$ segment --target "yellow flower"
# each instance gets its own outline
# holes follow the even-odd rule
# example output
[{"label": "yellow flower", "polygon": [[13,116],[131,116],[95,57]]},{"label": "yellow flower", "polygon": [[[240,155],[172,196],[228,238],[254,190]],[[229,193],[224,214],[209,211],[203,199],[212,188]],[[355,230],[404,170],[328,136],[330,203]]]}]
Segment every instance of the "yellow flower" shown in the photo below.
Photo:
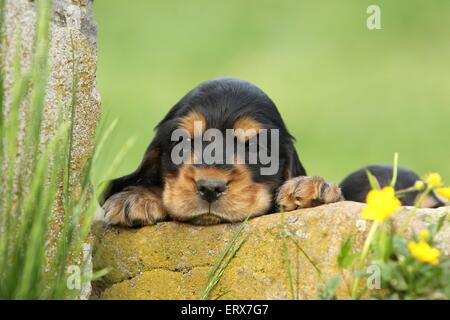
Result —
[{"label": "yellow flower", "polygon": [[438,264],[439,262],[439,256],[441,255],[440,251],[436,248],[431,247],[427,242],[421,240],[420,242],[410,241],[408,244],[408,248],[412,256],[421,261],[427,263],[434,265]]},{"label": "yellow flower", "polygon": [[430,237],[429,231],[426,229],[419,231],[419,239],[422,241],[428,241]]},{"label": "yellow flower", "polygon": [[423,181],[419,180],[415,182],[414,187],[416,190],[420,190],[424,189],[425,185]]},{"label": "yellow flower", "polygon": [[440,187],[442,184],[442,177],[437,173],[431,173],[427,175],[426,179],[427,185],[428,183],[429,188],[434,189],[432,188]]},{"label": "yellow flower", "polygon": [[445,198],[450,200],[450,187],[444,187],[442,188],[438,188],[436,189],[436,193],[437,193],[441,196]]},{"label": "yellow flower", "polygon": [[380,223],[398,208],[401,204],[399,200],[395,196],[395,192],[394,188],[390,187],[385,187],[381,190],[373,190],[369,192],[366,199],[367,205],[363,210],[362,215],[364,219],[369,220],[373,220]]}]

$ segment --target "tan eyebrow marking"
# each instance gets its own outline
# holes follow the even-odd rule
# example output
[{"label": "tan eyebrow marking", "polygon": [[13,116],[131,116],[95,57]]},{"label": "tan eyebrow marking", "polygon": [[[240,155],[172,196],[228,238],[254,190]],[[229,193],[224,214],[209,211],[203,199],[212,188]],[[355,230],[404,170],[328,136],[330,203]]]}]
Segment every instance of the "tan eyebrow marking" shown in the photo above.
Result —
[{"label": "tan eyebrow marking", "polygon": [[[191,137],[202,136],[202,135],[206,129],[207,123],[205,116],[201,113],[197,111],[192,111],[185,116],[180,119],[179,126],[181,128],[187,130]],[[201,128],[200,132],[198,129],[198,123],[200,123],[201,127]],[[196,121],[197,123],[197,128],[195,125]],[[196,131],[196,128],[198,132],[194,132]]]},{"label": "tan eyebrow marking", "polygon": [[259,122],[248,116],[241,116],[235,123],[233,129],[236,130],[236,136],[242,141],[246,141],[258,134],[259,130],[261,130],[262,126]]}]

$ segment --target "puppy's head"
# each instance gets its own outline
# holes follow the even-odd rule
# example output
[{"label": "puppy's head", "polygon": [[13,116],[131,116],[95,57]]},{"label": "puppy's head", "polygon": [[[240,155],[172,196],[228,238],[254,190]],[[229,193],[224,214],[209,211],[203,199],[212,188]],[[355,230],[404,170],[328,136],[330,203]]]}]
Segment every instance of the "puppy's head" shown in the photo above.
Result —
[{"label": "puppy's head", "polygon": [[247,216],[257,216],[266,213],[272,209],[275,190],[289,177],[305,174],[294,148],[292,140],[273,102],[258,88],[247,82],[234,79],[219,79],[205,82],[190,92],[176,104],[158,126],[156,135],[134,177],[146,184],[160,183],[163,190],[162,194],[163,204],[170,216],[175,220],[199,224],[210,224],[241,221]]}]

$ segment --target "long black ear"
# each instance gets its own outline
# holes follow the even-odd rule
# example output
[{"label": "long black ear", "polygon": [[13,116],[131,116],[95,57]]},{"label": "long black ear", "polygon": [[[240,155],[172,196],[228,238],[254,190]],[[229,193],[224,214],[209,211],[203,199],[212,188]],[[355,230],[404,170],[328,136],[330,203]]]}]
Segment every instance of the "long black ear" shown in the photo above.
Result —
[{"label": "long black ear", "polygon": [[161,167],[161,150],[158,141],[158,136],[154,139],[147,149],[139,166],[133,173],[110,181],[105,191],[100,197],[99,201],[101,205],[111,196],[122,191],[129,186],[162,186]]},{"label": "long black ear", "polygon": [[291,167],[292,177],[302,176],[306,176],[307,175],[306,171],[303,166],[299,158],[296,150],[294,146],[293,149],[293,151],[291,155]]},{"label": "long black ear", "polygon": [[288,162],[284,170],[284,179],[287,180],[294,177],[301,176],[306,176],[307,174],[299,158],[296,150],[293,144],[292,143],[288,149]]},{"label": "long black ear", "polygon": [[178,123],[178,118],[175,117],[173,109],[172,109],[156,127],[156,135],[148,147],[138,168],[133,173],[113,180],[109,182],[105,192],[100,196],[99,201],[102,205],[108,198],[130,186],[149,186],[162,187],[163,185],[162,170],[162,161],[161,159],[163,150],[166,146],[168,137],[170,137],[171,133]]}]

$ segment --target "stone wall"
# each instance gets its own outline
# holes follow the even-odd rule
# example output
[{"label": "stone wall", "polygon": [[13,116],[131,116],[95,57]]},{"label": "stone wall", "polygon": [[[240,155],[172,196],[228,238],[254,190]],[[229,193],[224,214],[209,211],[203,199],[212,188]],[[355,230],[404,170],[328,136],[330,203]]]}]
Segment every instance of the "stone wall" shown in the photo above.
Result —
[{"label": "stone wall", "polygon": [[[96,284],[97,297],[103,299],[199,299],[205,287],[209,273],[238,226],[229,224],[202,227],[174,222],[167,222],[139,229],[105,229],[98,227],[94,263],[98,267],[111,267],[111,272]],[[284,214],[286,228],[293,236],[298,244],[322,272],[322,277],[292,240],[287,239],[290,267],[299,299],[317,299],[317,288],[323,281],[337,273],[336,259],[342,241],[351,236],[357,246],[361,246],[370,224],[360,219],[360,213],[364,204],[349,202],[339,203],[295,211]],[[251,219],[241,236],[246,240],[224,273],[218,285],[211,293],[210,298],[223,295],[223,299],[290,299],[290,288],[282,238],[280,236],[282,214],[273,214]],[[419,209],[411,225],[413,229],[422,229],[425,225],[422,218],[426,217],[435,222],[447,209]],[[450,254],[450,229],[448,225],[438,235],[444,244],[443,250],[445,254]],[[412,209],[405,208],[395,215],[395,222],[401,224]],[[347,291],[342,286],[338,294],[344,298]]]}]

